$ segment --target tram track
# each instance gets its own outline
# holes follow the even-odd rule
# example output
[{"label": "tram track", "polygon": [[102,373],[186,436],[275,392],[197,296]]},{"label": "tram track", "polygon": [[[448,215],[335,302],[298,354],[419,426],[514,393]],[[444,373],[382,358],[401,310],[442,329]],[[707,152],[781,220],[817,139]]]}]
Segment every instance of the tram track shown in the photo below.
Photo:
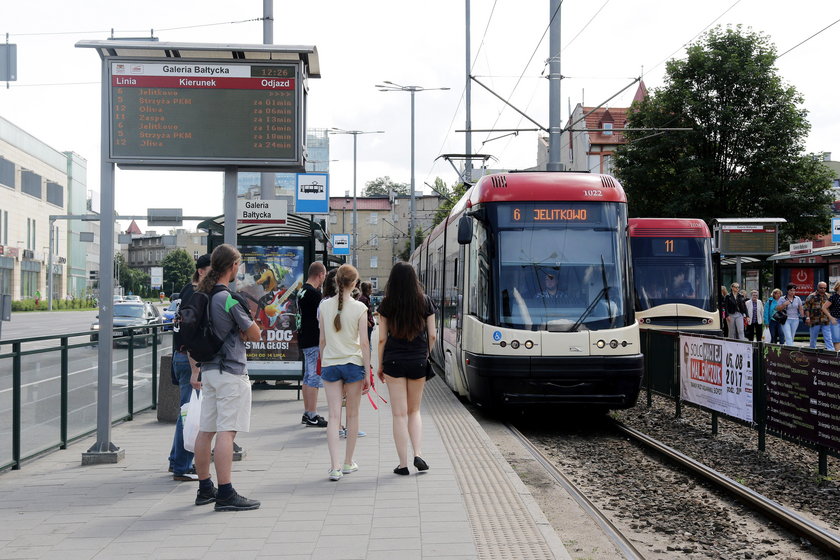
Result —
[{"label": "tram track", "polygon": [[609,518],[560,470],[524,435],[513,425],[506,423],[505,426],[514,437],[534,458],[546,471],[575,501],[583,511],[587,513],[600,528],[605,535],[626,560],[644,560],[644,556]]},{"label": "tram track", "polygon": [[519,429],[508,424],[504,427],[537,462],[597,525],[623,558],[671,558],[677,555],[683,558],[840,558],[840,535],[820,523],[822,519],[810,520],[799,512],[801,504],[782,504],[706,465],[640,431],[611,418],[605,418],[588,423],[575,418],[576,427],[565,419],[554,419],[555,429],[536,428],[523,424]]},{"label": "tram track", "polygon": [[828,552],[840,556],[840,537],[824,528],[806,519],[797,513],[703,464],[639,431],[614,420],[614,425],[617,430],[637,443],[685,469],[712,486],[733,495],[738,499],[747,504],[756,512],[785,526],[797,535],[801,536],[818,545]]}]

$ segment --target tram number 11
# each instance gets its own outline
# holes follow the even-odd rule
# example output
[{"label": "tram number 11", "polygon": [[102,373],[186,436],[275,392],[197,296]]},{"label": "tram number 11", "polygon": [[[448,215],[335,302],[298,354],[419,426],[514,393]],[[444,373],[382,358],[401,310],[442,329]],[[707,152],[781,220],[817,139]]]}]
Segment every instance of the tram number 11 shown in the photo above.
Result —
[{"label": "tram number 11", "polygon": [[665,245],[665,252],[672,253],[674,252],[674,240],[672,239],[668,239],[664,241]]}]

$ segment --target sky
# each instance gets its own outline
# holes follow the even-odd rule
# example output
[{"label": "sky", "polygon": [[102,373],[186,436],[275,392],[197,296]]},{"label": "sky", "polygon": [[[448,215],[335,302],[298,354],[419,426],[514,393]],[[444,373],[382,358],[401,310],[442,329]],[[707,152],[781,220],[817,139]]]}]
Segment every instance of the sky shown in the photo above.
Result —
[{"label": "sky", "polygon": [[[309,81],[307,125],[311,127],[386,132],[359,136],[356,163],[359,195],[366,181],[387,175],[396,182],[410,183],[410,94],[403,92],[380,93],[374,86],[387,80],[398,84],[451,89],[416,93],[415,178],[418,189],[438,178],[451,185],[458,176],[440,154],[465,152],[465,103],[466,49],[465,2],[454,0],[394,1],[274,0],[274,45],[316,45],[319,54],[322,78]],[[781,78],[801,92],[812,128],[805,145],[808,152],[832,152],[840,160],[840,113],[836,96],[840,75],[833,67],[840,38],[840,23],[819,31],[840,19],[840,1],[826,0],[719,0],[564,0],[561,10],[562,122],[577,103],[594,106],[612,97],[641,74],[648,89],[662,86],[666,60],[684,57],[685,49],[712,25],[740,25],[768,35],[781,55],[776,64]],[[88,188],[99,189],[100,157],[100,57],[91,49],[74,48],[75,42],[119,38],[155,35],[162,42],[263,43],[262,20],[263,0],[146,0],[141,3],[107,0],[17,2],[0,0],[0,29],[18,49],[18,81],[0,89],[0,115],[59,151],[74,151],[88,161]],[[471,0],[471,73],[542,126],[548,126],[548,32],[550,0]],[[116,210],[121,215],[144,214],[147,208],[183,208],[183,215],[214,216],[222,213],[223,174],[218,172],[118,171],[116,177]],[[472,151],[494,156],[493,167],[511,169],[532,167],[536,163],[537,133],[475,132]],[[472,89],[472,129],[533,128],[532,124],[474,82]],[[333,196],[353,189],[353,138],[333,135],[330,148],[330,181]],[[632,86],[606,104],[611,107],[628,107],[636,88]]]}]

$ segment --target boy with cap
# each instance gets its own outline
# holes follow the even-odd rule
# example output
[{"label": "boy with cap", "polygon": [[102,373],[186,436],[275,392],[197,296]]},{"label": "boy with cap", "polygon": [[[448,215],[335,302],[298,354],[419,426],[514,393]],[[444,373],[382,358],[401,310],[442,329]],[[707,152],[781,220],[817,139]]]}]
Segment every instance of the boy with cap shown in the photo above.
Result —
[{"label": "boy with cap", "polygon": [[[196,364],[182,348],[182,343],[179,333],[173,331],[172,382],[180,387],[180,404],[182,405],[189,401],[192,390],[190,379],[192,370],[197,368]],[[183,430],[182,420],[179,412],[170,457],[170,470],[173,474],[173,479],[177,481],[199,481],[192,463],[194,454],[184,449]],[[196,263],[196,270],[191,281],[184,286],[180,293],[180,304],[184,305],[195,291],[195,287],[210,269],[211,259],[209,253],[199,257]]]}]

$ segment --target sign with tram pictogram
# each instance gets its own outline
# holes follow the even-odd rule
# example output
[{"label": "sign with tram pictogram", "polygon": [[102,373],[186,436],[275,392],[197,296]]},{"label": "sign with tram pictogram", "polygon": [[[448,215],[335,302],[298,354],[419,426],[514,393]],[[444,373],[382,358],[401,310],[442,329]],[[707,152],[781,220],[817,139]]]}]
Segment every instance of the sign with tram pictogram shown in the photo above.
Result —
[{"label": "sign with tram pictogram", "polygon": [[680,335],[680,391],[682,399],[715,411],[749,422],[753,422],[753,352],[751,343]]}]

